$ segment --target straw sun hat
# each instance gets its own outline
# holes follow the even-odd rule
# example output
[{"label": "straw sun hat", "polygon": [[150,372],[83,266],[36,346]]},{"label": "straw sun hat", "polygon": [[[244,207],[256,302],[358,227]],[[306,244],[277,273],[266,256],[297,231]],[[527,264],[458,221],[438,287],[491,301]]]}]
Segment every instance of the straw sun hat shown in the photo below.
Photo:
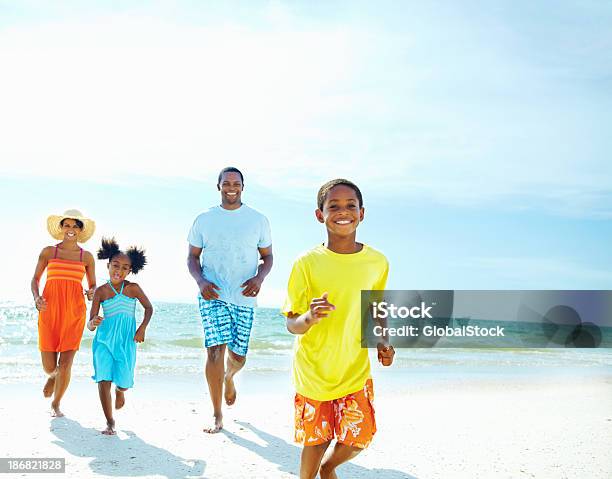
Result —
[{"label": "straw sun hat", "polygon": [[83,243],[91,238],[95,231],[95,222],[88,218],[84,217],[80,211],[75,209],[70,209],[59,215],[50,215],[47,220],[47,227],[48,231],[53,238],[57,240],[64,240],[64,234],[60,225],[61,221],[65,219],[70,219],[79,220],[83,223],[83,227],[81,231],[77,236],[77,241]]}]

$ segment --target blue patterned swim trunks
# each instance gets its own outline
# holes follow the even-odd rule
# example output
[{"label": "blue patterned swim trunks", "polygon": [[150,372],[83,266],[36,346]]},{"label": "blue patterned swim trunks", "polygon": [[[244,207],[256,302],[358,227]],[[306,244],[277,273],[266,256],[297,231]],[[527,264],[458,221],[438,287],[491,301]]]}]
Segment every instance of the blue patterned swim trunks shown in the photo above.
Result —
[{"label": "blue patterned swim trunks", "polygon": [[199,306],[204,333],[204,346],[207,348],[218,345],[227,344],[229,349],[239,356],[246,356],[248,349],[249,339],[254,317],[254,307],[239,306],[219,300],[205,300],[199,296]]}]

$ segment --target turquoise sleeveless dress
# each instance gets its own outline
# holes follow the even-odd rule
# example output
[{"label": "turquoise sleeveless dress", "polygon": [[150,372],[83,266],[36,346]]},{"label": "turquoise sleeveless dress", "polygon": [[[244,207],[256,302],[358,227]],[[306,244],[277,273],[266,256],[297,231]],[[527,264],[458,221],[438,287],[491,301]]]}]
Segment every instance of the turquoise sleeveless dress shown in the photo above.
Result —
[{"label": "turquoise sleeveless dress", "polygon": [[109,285],[116,294],[101,303],[103,310],[103,321],[97,328],[92,346],[94,369],[93,379],[97,382],[104,381],[112,381],[117,386],[123,388],[129,388],[133,386],[136,357],[136,344],[134,340],[136,329],[135,307],[137,299],[123,295],[125,282],[121,285],[121,289],[118,293],[108,280]]}]

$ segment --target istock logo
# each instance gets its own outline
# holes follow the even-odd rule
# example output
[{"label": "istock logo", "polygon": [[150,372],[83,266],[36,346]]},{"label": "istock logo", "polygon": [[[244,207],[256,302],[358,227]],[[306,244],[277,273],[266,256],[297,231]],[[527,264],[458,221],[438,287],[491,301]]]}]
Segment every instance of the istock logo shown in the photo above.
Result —
[{"label": "istock logo", "polygon": [[430,306],[426,306],[425,302],[421,302],[420,306],[415,306],[411,307],[405,306],[398,306],[384,302],[376,302],[372,303],[372,314],[374,319],[399,318],[404,319],[408,318],[419,319],[432,319],[430,311],[436,303],[434,303]]}]

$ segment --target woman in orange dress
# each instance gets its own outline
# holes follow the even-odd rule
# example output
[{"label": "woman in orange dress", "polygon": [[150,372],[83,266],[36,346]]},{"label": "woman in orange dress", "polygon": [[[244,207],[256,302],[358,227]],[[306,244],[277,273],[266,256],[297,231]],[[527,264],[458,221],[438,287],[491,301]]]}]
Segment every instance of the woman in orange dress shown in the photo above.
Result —
[{"label": "woman in orange dress", "polygon": [[[79,347],[85,324],[86,308],[82,283],[83,277],[87,275],[88,289],[85,294],[91,301],[95,288],[95,262],[92,254],[82,249],[78,244],[86,242],[95,232],[95,222],[86,218],[77,210],[68,210],[62,215],[50,215],[47,221],[47,228],[52,237],[62,241],[56,245],[46,247],[41,251],[31,284],[31,289],[39,316],[38,322],[39,340],[43,369],[48,376],[43,392],[45,397],[53,397],[51,405],[52,416],[61,417],[60,402],[69,384],[73,359]],[[39,295],[39,281],[46,268],[47,276],[43,293]]]}]

